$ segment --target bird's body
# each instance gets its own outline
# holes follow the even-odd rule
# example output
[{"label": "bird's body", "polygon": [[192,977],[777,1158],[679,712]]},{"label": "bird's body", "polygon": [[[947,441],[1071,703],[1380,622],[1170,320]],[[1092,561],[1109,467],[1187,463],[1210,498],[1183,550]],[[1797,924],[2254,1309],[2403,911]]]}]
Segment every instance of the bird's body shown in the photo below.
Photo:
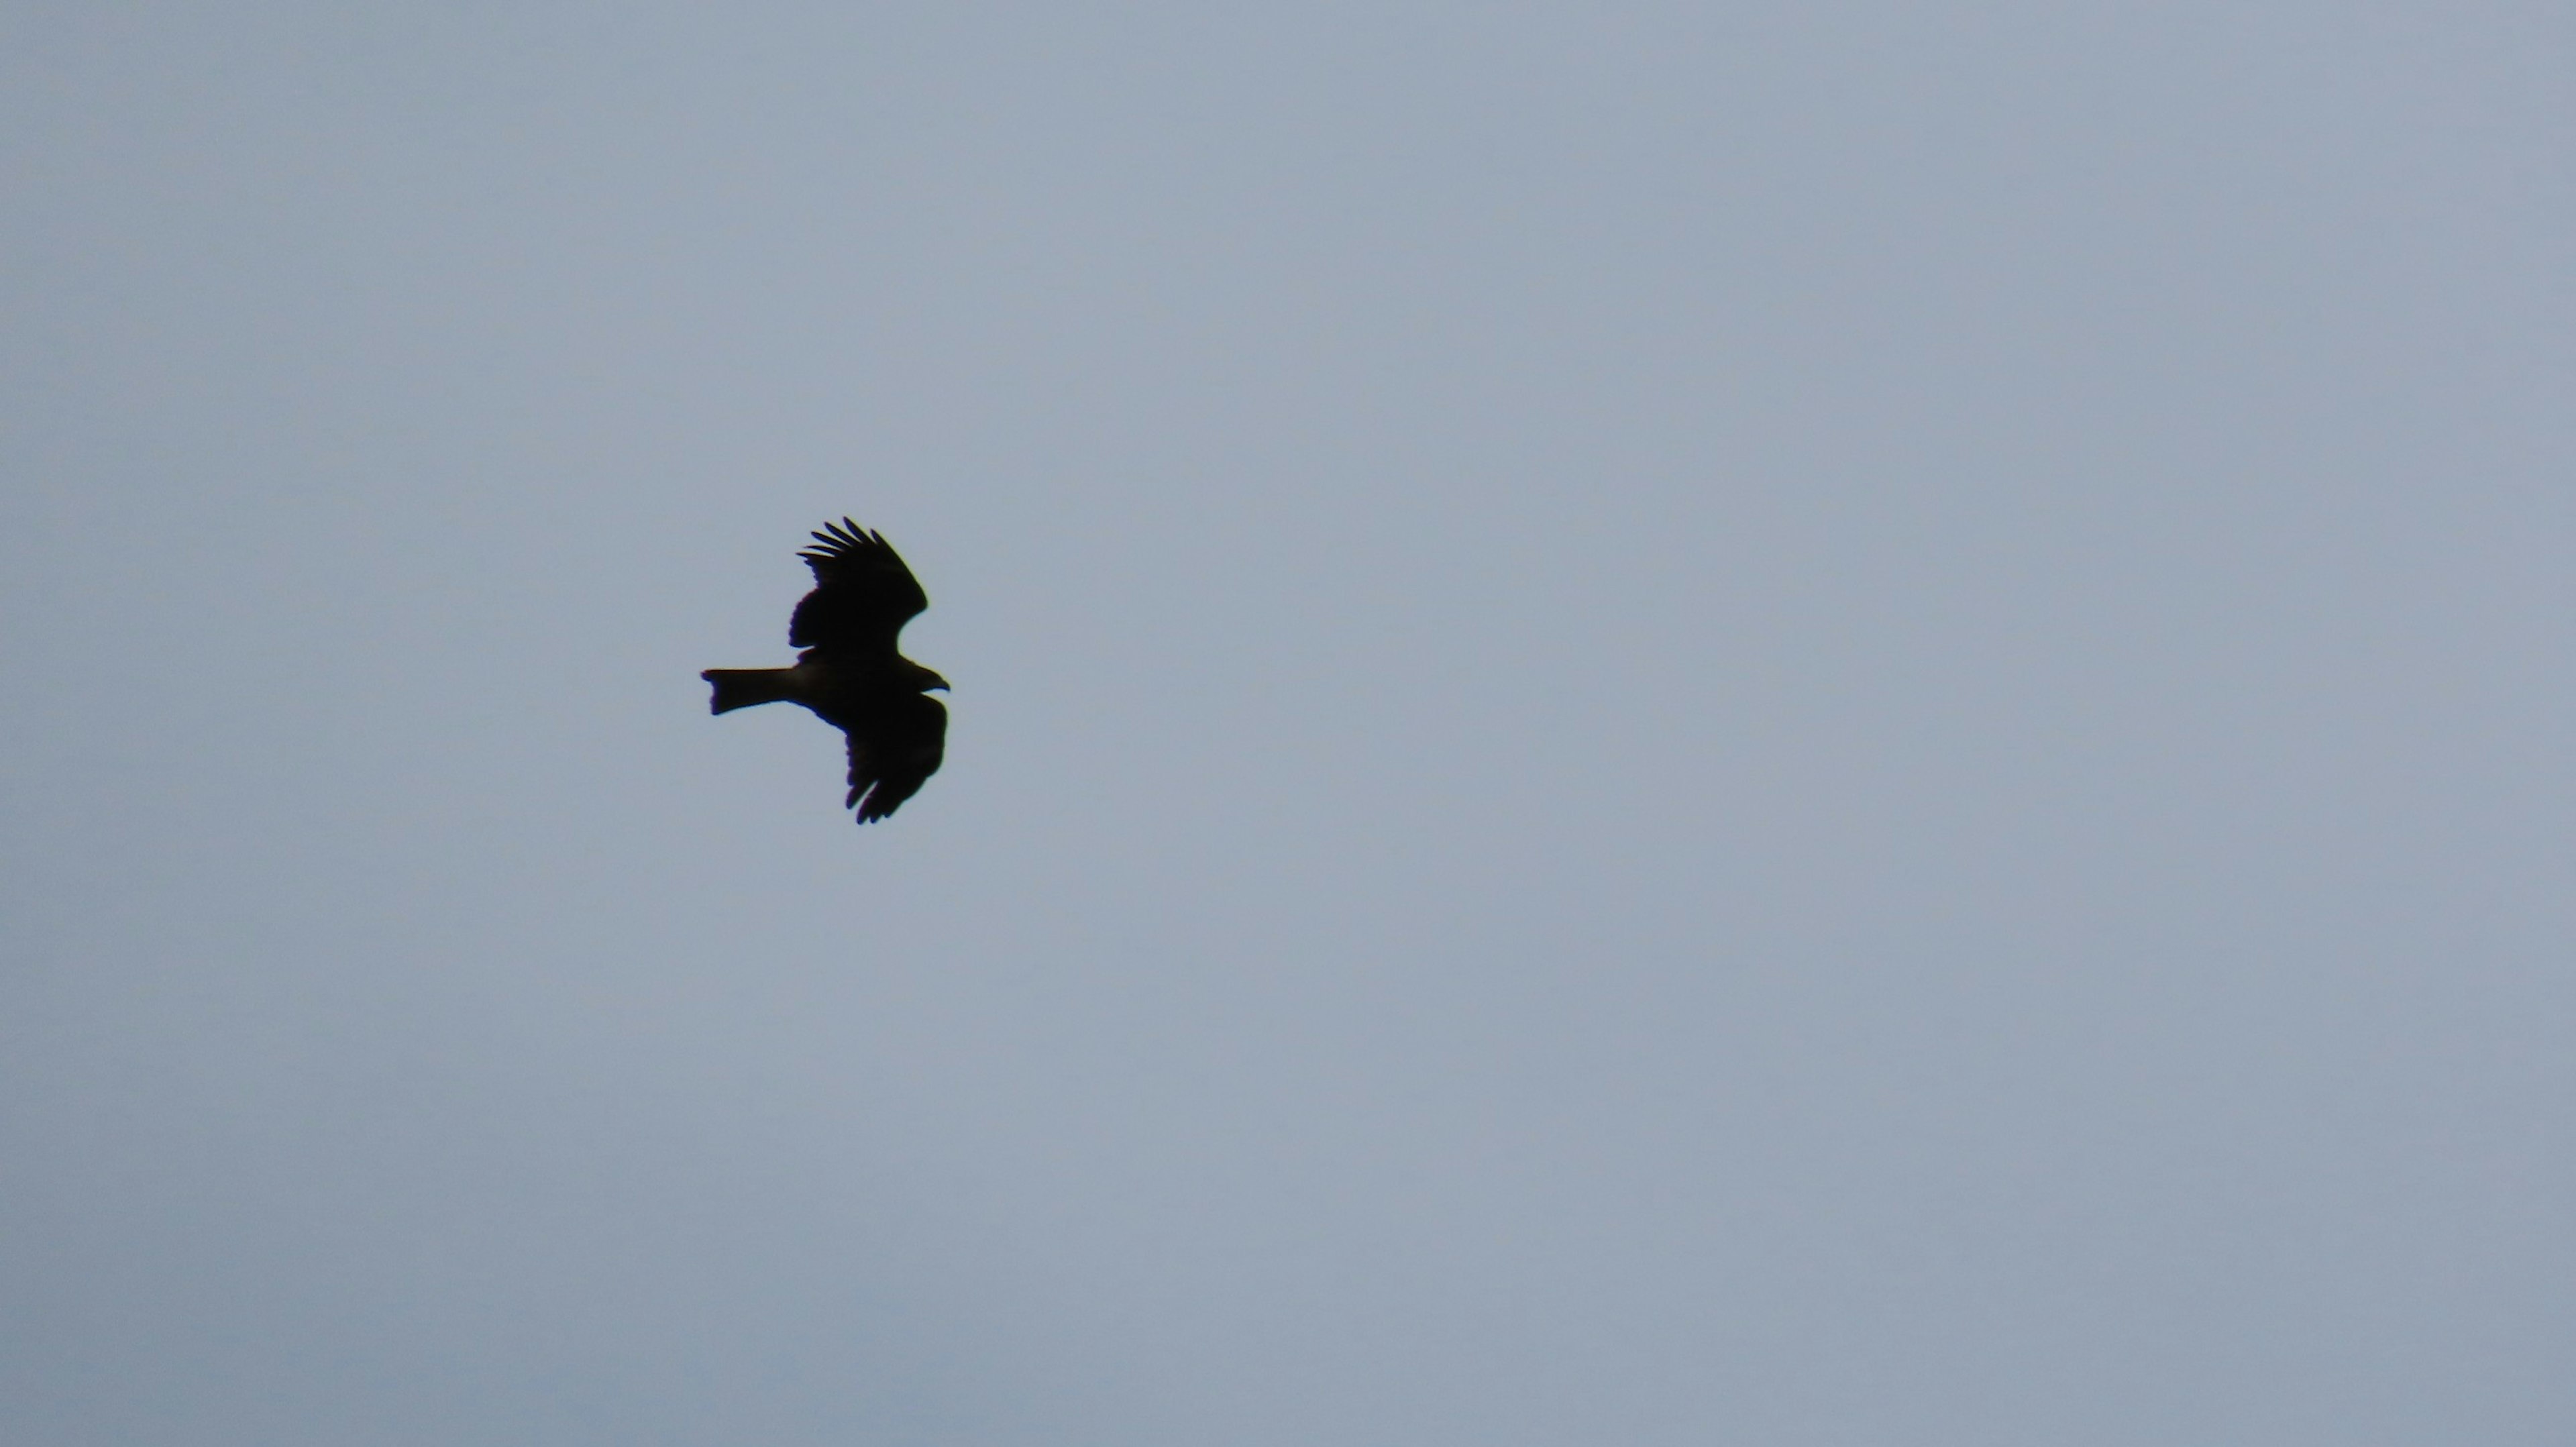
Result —
[{"label": "bird's body", "polygon": [[948,688],[941,675],[900,655],[895,642],[904,624],[927,608],[926,594],[882,535],[866,531],[845,519],[814,534],[815,543],[800,554],[816,575],[817,585],[798,605],[791,619],[790,644],[803,650],[791,668],[706,670],[701,676],[712,685],[711,711],[717,714],[770,702],[796,702],[845,733],[850,751],[849,791],[845,802],[864,824],[889,815],[921,787],[943,761],[946,709],[926,693]]}]

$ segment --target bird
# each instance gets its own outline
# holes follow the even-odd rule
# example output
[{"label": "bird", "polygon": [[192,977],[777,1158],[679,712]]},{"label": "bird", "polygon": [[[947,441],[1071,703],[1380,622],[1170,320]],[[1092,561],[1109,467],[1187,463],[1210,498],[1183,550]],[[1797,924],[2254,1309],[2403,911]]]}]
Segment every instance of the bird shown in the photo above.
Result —
[{"label": "bird", "polygon": [[715,715],[772,702],[795,702],[845,733],[849,749],[848,793],[842,807],[856,810],[856,822],[864,824],[887,818],[918,791],[943,760],[948,710],[928,693],[950,688],[945,677],[899,654],[896,640],[905,624],[928,608],[927,594],[883,534],[862,529],[847,517],[818,529],[798,555],[811,569],[817,583],[790,615],[789,644],[801,651],[793,667],[703,670],[701,677],[712,686],[711,711]]}]

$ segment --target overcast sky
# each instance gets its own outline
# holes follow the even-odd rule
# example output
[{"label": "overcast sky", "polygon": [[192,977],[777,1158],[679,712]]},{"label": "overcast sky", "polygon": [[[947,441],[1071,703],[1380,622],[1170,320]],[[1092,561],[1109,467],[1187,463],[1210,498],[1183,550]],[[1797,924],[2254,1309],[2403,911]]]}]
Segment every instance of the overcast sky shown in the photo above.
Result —
[{"label": "overcast sky", "polygon": [[[1657,1447],[2564,1443],[2576,1439],[2576,266],[2576,13],[2559,4],[124,5],[27,0],[0,15],[0,1439],[35,1446]],[[887,532],[933,597],[905,647],[955,682],[948,767],[885,825],[851,824],[836,733],[791,708],[708,718],[699,668],[782,664],[805,531],[843,513]]]}]

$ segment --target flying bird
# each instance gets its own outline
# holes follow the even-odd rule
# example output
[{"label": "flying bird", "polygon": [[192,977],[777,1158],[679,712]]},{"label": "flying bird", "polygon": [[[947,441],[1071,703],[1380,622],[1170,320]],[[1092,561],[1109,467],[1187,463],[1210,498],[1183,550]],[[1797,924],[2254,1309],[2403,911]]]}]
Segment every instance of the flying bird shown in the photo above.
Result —
[{"label": "flying bird", "polygon": [[942,763],[948,712],[928,691],[949,688],[940,674],[899,655],[896,638],[905,624],[928,608],[927,595],[904,562],[880,534],[862,529],[846,518],[812,534],[813,543],[799,553],[815,575],[816,587],[799,602],[791,617],[789,643],[802,651],[791,668],[710,669],[700,675],[712,686],[711,712],[719,715],[743,707],[782,701],[800,704],[847,735],[849,764],[847,806],[862,824],[885,818],[913,795]]}]

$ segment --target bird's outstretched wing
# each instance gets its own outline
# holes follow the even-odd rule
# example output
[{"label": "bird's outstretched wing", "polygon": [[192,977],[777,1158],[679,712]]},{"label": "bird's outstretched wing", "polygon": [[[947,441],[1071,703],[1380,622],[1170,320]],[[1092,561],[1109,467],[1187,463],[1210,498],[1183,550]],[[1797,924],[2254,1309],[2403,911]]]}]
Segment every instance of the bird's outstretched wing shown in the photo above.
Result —
[{"label": "bird's outstretched wing", "polygon": [[845,807],[856,808],[859,823],[872,822],[890,815],[920,788],[943,761],[947,711],[939,701],[922,694],[903,695],[858,726],[846,729],[850,767]]},{"label": "bird's outstretched wing", "polygon": [[817,578],[817,586],[800,601],[791,618],[790,645],[839,652],[895,653],[897,636],[905,623],[928,608],[927,595],[904,562],[883,537],[846,519],[813,533],[814,543],[799,553]]}]

